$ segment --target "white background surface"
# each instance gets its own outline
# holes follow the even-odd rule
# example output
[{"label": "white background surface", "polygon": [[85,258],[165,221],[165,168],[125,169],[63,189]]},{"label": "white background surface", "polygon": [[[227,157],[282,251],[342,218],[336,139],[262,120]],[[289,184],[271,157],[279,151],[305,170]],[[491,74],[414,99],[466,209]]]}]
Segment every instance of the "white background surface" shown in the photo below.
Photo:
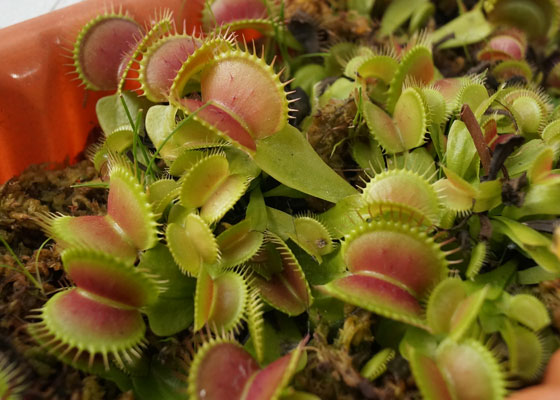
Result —
[{"label": "white background surface", "polygon": [[65,7],[78,2],[82,0],[0,0],[0,28],[1,28],[38,16],[53,10]]}]

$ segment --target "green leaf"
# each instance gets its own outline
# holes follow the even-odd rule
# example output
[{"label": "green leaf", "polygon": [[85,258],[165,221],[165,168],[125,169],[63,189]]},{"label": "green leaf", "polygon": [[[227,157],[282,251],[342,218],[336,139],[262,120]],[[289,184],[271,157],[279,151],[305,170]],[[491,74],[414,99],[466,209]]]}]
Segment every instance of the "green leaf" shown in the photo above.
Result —
[{"label": "green leaf", "polygon": [[260,188],[256,187],[252,192],[251,191],[249,205],[248,203],[246,214],[246,218],[250,220],[251,222],[252,229],[260,232],[264,232],[266,228],[268,222],[267,211],[263,196],[261,192]]},{"label": "green leaf", "polygon": [[196,280],[182,274],[173,259],[167,247],[162,244],[158,244],[157,246],[143,253],[140,263],[138,267],[158,276],[158,278],[166,282],[164,286],[165,290],[160,294],[157,301],[151,306],[147,308],[146,312],[151,330],[157,335],[162,336],[170,336],[185,329],[192,324],[194,316],[194,293],[196,284]]},{"label": "green leaf", "polygon": [[152,360],[149,373],[145,376],[134,377],[133,380],[134,395],[140,400],[151,400],[155,399],[162,400],[184,400],[186,391],[186,383],[177,377],[177,372],[173,370],[168,366]]},{"label": "green leaf", "polygon": [[375,0],[348,0],[348,9],[356,11],[357,13],[361,15],[368,16],[370,15],[372,10],[375,3]]},{"label": "green leaf", "polygon": [[276,234],[285,241],[295,232],[293,221],[293,217],[289,214],[279,210],[267,206],[267,229]]},{"label": "green leaf", "polygon": [[321,285],[329,282],[342,275],[346,269],[344,262],[340,256],[340,252],[335,252],[322,257],[322,262],[320,264],[304,251],[296,246],[290,246],[291,249],[298,260],[307,280],[310,285]]},{"label": "green leaf", "polygon": [[560,261],[556,255],[551,252],[552,240],[533,229],[519,222],[502,217],[493,217],[492,222],[493,228],[498,232],[503,234],[509,238],[531,257],[538,265],[551,272],[560,272]]},{"label": "green leaf", "polygon": [[[276,312],[273,315],[274,322],[265,321],[263,325],[264,348],[265,350],[262,365],[264,366],[269,364],[283,356],[286,348],[291,348],[301,341],[302,336],[295,321],[282,313]],[[254,356],[254,350],[251,338],[245,346],[246,350]]]},{"label": "green leaf", "polygon": [[194,299],[190,297],[176,299],[172,298],[161,298],[153,305],[147,308],[146,312],[152,332],[159,336],[170,336],[188,328],[193,323],[194,317]]},{"label": "green leaf", "polygon": [[477,7],[472,10],[459,16],[434,32],[431,37],[433,42],[437,42],[449,35],[453,35],[453,37],[443,43],[439,48],[442,49],[465,46],[466,45],[479,42],[488,37],[494,28],[486,19],[480,7]]},{"label": "green leaf", "polygon": [[424,0],[394,0],[389,5],[385,11],[381,22],[380,35],[382,36],[386,36],[391,34],[407,20],[411,17],[414,11],[420,6],[427,2]]},{"label": "green leaf", "polygon": [[536,156],[546,149],[546,146],[541,139],[534,139],[524,144],[510,156],[505,161],[504,165],[507,169],[510,176],[514,177],[528,170],[534,162]]},{"label": "green leaf", "polygon": [[320,219],[334,236],[332,237],[342,237],[348,232],[349,232],[362,222],[359,215],[358,210],[365,205],[362,195],[357,194],[345,198],[338,202],[336,205],[320,215]]},{"label": "green leaf", "polygon": [[473,171],[469,171],[469,167],[475,157],[478,157],[476,148],[471,136],[465,124],[461,121],[455,120],[450,129],[448,136],[446,159],[447,167],[461,177],[467,179],[473,176]]},{"label": "green leaf", "polygon": [[489,284],[489,288],[485,298],[491,300],[495,300],[502,294],[504,289],[513,277],[517,267],[518,262],[515,260],[510,260],[499,267],[487,273],[478,275],[474,278],[474,284],[478,287],[483,287]]},{"label": "green leaf", "polygon": [[313,196],[332,202],[336,202],[347,196],[358,193],[354,188],[326,164],[314,150],[299,130],[290,125],[286,125],[283,129],[271,136],[257,141],[257,151],[253,159],[261,169],[280,182],[288,186]]},{"label": "green leaf", "polygon": [[544,281],[553,280],[560,278],[560,273],[556,272],[550,272],[539,266],[535,266],[518,272],[518,282],[523,285],[532,285],[537,284]]},{"label": "green leaf", "polygon": [[160,299],[161,297],[177,299],[193,296],[196,284],[196,280],[181,273],[171,254],[166,246],[160,243],[153,248],[143,253],[138,268],[144,269],[158,276],[159,279],[166,281],[165,289],[160,295]]},{"label": "green leaf", "polygon": [[[96,105],[96,114],[101,128],[106,135],[110,134],[118,128],[125,126],[131,127],[130,122],[119,95],[115,94],[99,99]],[[146,111],[153,103],[149,102],[145,97],[138,96],[135,92],[123,92],[122,95],[131,115],[134,119],[140,110]],[[142,131],[140,128],[138,132]]]},{"label": "green leaf", "polygon": [[355,86],[354,82],[346,78],[339,78],[330,86],[325,91],[319,98],[319,107],[324,107],[331,99],[344,100],[349,98]]}]

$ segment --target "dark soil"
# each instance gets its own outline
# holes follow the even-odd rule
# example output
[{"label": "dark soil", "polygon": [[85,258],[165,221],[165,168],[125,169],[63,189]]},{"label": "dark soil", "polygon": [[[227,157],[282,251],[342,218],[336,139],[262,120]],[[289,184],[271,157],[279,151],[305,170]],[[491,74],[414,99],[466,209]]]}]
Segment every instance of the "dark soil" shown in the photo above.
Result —
[{"label": "dark soil", "polygon": [[[90,161],[83,161],[61,170],[51,170],[43,165],[30,167],[18,177],[12,179],[0,187],[0,234],[15,254],[16,259],[5,246],[0,247],[0,340],[0,355],[18,367],[25,387],[25,399],[76,399],[131,398],[127,395],[120,395],[115,387],[92,376],[80,372],[60,362],[44,353],[27,334],[25,327],[32,310],[42,307],[49,294],[70,285],[62,269],[59,250],[52,240],[45,244],[47,238],[34,219],[39,212],[58,212],[73,216],[102,214],[106,208],[106,190],[86,187],[72,188],[74,184],[90,181],[98,176]],[[40,287],[36,287],[18,270],[22,266],[40,282]]]}]

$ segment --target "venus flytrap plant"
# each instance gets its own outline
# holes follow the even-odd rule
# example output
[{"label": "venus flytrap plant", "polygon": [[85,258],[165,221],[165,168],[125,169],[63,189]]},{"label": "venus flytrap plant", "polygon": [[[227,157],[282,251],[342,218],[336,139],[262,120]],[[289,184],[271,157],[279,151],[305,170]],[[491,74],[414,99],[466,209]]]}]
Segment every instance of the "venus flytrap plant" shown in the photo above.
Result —
[{"label": "venus flytrap plant", "polygon": [[440,219],[441,207],[435,187],[423,176],[415,172],[405,169],[392,169],[377,174],[367,183],[363,190],[362,199],[364,206],[364,215],[375,216],[379,210],[380,216],[388,210],[396,210],[401,215],[409,217],[428,226],[437,225]]},{"label": "venus flytrap plant", "polygon": [[372,134],[386,152],[392,154],[402,152],[420,146],[424,143],[424,135],[427,129],[428,121],[428,109],[420,93],[415,88],[408,88],[402,92],[394,106],[394,112],[391,118],[384,110],[367,100],[364,102],[364,113],[365,119]]},{"label": "venus flytrap plant", "polygon": [[529,138],[534,137],[541,132],[549,121],[551,110],[551,104],[550,99],[542,90],[529,88],[518,88],[512,87],[504,90],[500,99],[501,103],[513,114],[517,128],[521,131],[519,133]]},{"label": "venus flytrap plant", "polygon": [[[551,316],[538,298],[517,292],[509,285],[527,278],[518,259],[531,259],[550,275],[560,271],[556,237],[533,229],[539,218],[553,219],[560,212],[556,203],[559,182],[556,171],[559,131],[549,98],[533,84],[527,57],[558,22],[551,1],[494,0],[482,2],[433,34],[418,31],[435,10],[431,2],[393,2],[385,8],[379,35],[396,34],[378,49],[343,40],[324,54],[324,65],[312,64],[310,54],[300,57],[283,20],[284,5],[276,2],[217,0],[207,3],[203,18],[204,32],[192,36],[176,31],[169,13],[163,11],[144,30],[124,13],[109,13],[86,25],[76,46],[76,65],[89,88],[117,90],[97,104],[99,117],[106,139],[96,156],[98,165],[107,162],[109,195],[107,215],[84,217],[41,216],[41,225],[62,245],[64,269],[76,286],[56,293],[39,311],[28,331],[48,350],[79,368],[111,375],[114,363],[125,368],[138,396],[158,396],[139,388],[167,387],[154,364],[159,355],[139,354],[146,341],[146,314],[152,345],[160,345],[155,336],[171,336],[189,328],[199,336],[205,329],[209,336],[194,354],[187,378],[179,382],[192,399],[297,399],[311,396],[286,387],[303,363],[305,340],[297,326],[290,340],[270,321],[307,314],[317,340],[344,324],[339,340],[348,359],[374,335],[378,323],[400,327],[391,344],[375,343],[380,352],[343,365],[354,379],[377,379],[398,350],[408,361],[421,394],[428,399],[502,400],[511,381],[528,382],[538,376],[547,357]],[[502,81],[521,74],[529,85],[504,84],[493,90],[483,75],[443,76],[436,65],[444,48],[468,45],[487,38],[477,57],[495,63],[487,74]],[[338,129],[348,129],[332,149],[348,156],[337,173],[327,166],[306,139],[311,127],[331,106],[347,101],[353,106],[349,120],[320,128],[326,139]],[[288,123],[295,104],[287,86],[304,86],[312,98],[313,114],[298,129]],[[101,75],[93,39],[111,25],[119,51],[106,60],[110,65]],[[537,33],[514,31],[520,8],[530,11],[529,19],[543,22]],[[300,341],[295,351],[274,361],[269,346]],[[349,313],[340,312],[345,304],[360,308],[370,322],[354,326]],[[279,69],[269,54],[279,45],[287,69]],[[250,39],[262,35],[267,47],[259,55]],[[313,347],[318,360],[328,360],[326,344]],[[248,332],[254,357],[242,346],[241,332]],[[515,152],[507,141],[522,137],[528,141]],[[332,208],[300,200],[314,198],[336,203]],[[356,190],[351,184],[365,175],[363,188]],[[409,19],[410,36],[398,28]],[[161,369],[170,375],[176,366],[166,364]],[[510,189],[520,198],[516,203],[507,196]],[[378,315],[373,326],[367,311]],[[333,85],[320,81],[332,74]],[[295,81],[284,79],[296,69]]]}]

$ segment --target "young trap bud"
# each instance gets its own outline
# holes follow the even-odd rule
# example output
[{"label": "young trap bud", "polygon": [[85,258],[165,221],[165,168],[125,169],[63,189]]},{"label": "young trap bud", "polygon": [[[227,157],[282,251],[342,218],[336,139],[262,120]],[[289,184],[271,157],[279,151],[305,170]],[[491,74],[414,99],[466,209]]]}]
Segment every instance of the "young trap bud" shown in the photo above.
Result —
[{"label": "young trap bud", "polygon": [[317,259],[319,263],[322,263],[322,256],[329,254],[334,250],[334,246],[331,235],[326,227],[318,220],[310,216],[303,216],[294,218],[293,224],[294,232],[289,234],[289,238],[304,250],[308,254]]},{"label": "young trap bud", "polygon": [[515,119],[520,134],[530,137],[541,133],[548,122],[552,111],[552,103],[550,98],[541,89],[523,88],[512,87],[505,90],[500,100],[509,108]]},{"label": "young trap bud", "polygon": [[420,90],[413,88],[406,88],[400,95],[394,105],[394,110],[392,116],[388,115],[383,109],[373,103],[368,99],[364,99],[363,109],[366,122],[371,133],[387,153],[391,154],[398,153],[420,146],[424,143],[424,136],[426,132],[428,123],[429,110]]},{"label": "young trap bud", "polygon": [[187,215],[182,223],[169,223],[166,229],[166,235],[167,245],[175,261],[178,265],[183,273],[187,273],[192,276],[198,276],[199,272],[205,264],[210,265],[216,263],[219,259],[219,251],[217,241],[208,225],[199,215],[191,213]]}]

